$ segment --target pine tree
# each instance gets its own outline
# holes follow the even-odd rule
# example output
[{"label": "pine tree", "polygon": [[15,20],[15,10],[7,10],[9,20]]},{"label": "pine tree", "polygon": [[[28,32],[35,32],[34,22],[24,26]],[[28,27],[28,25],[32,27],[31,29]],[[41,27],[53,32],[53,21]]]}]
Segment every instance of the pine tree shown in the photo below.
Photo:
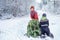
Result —
[{"label": "pine tree", "polygon": [[39,26],[39,21],[35,20],[30,20],[29,24],[28,22],[27,30],[27,34],[28,38],[29,36],[36,37],[40,35],[41,33]]}]

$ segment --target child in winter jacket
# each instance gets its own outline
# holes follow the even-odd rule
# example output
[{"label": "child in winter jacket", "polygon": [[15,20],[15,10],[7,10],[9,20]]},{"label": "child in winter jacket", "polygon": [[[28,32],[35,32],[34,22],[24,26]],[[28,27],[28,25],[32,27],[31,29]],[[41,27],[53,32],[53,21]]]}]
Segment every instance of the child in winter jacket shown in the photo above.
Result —
[{"label": "child in winter jacket", "polygon": [[50,32],[49,27],[49,21],[46,17],[46,16],[45,12],[42,16],[41,20],[40,21],[39,26],[41,29],[41,35],[45,35],[46,34],[48,36],[53,38],[53,36]]},{"label": "child in winter jacket", "polygon": [[29,21],[27,28],[27,36],[30,37],[30,36],[35,38],[36,37],[37,37],[41,34],[39,26],[38,16],[36,11],[34,10],[34,6],[31,6],[30,10],[31,10],[30,16],[32,20]]},{"label": "child in winter jacket", "polygon": [[38,20],[38,15],[36,11],[34,10],[34,6],[31,6],[30,11],[31,9],[30,15],[31,19],[35,19]]}]

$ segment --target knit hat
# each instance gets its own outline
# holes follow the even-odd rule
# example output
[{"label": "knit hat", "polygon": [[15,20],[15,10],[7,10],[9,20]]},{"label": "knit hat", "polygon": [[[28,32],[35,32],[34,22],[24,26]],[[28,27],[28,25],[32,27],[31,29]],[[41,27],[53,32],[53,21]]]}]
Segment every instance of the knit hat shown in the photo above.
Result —
[{"label": "knit hat", "polygon": [[41,16],[46,17],[46,13],[42,13],[44,14]]}]

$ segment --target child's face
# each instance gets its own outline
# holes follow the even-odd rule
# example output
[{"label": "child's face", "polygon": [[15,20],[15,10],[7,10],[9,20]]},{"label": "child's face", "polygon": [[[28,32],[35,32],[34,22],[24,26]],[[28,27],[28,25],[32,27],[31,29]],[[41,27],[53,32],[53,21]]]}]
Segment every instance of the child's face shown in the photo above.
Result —
[{"label": "child's face", "polygon": [[34,11],[34,8],[29,9],[32,11]]}]

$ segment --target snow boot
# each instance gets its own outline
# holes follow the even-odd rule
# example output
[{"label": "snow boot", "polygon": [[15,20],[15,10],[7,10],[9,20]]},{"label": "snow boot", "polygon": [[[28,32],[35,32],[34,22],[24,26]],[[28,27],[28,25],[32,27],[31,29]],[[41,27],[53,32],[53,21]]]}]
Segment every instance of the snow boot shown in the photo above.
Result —
[{"label": "snow boot", "polygon": [[46,38],[46,36],[45,35],[41,35],[40,38]]},{"label": "snow boot", "polygon": [[50,32],[49,37],[54,38],[53,34],[51,33]]}]

